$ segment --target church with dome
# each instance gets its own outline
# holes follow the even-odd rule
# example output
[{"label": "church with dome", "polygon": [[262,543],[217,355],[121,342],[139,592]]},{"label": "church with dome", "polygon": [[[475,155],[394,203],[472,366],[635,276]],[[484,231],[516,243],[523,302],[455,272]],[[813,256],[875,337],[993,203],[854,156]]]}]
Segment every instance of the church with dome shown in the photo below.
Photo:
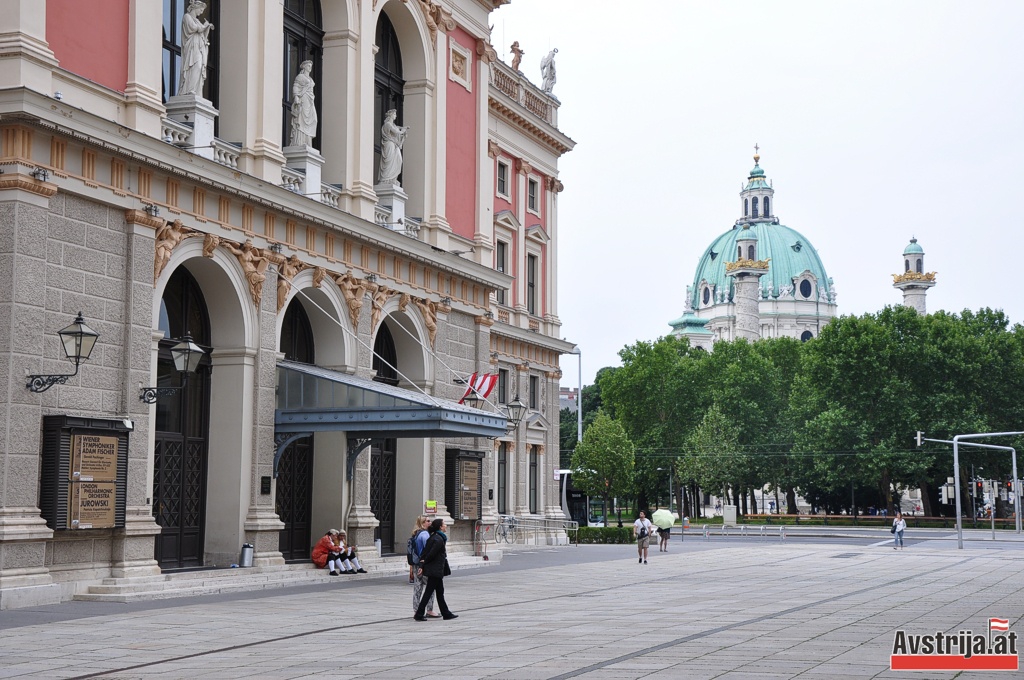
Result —
[{"label": "church with dome", "polygon": [[[817,336],[822,328],[837,314],[836,288],[816,250],[805,235],[781,223],[775,211],[774,189],[759,164],[760,156],[754,155],[755,164],[740,194],[740,216],[730,228],[713,240],[701,256],[691,284],[687,286],[682,317],[670,322],[672,335],[689,338],[690,345],[710,350],[716,341],[744,338],[751,342],[761,338],[790,337],[805,341]],[[894,275],[894,287],[904,292],[904,304],[925,313],[925,293],[935,282],[935,274],[923,270],[924,251],[914,238],[904,251],[904,273]]]}]

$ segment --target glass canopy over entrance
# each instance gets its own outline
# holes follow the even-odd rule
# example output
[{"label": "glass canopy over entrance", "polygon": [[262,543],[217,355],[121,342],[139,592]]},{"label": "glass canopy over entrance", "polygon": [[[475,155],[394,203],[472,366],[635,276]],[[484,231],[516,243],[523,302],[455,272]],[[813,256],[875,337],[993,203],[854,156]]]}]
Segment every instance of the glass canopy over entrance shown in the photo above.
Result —
[{"label": "glass canopy over entrance", "polygon": [[488,412],[406,389],[307,364],[283,360],[278,362],[277,405],[275,416],[275,476],[278,459],[285,447],[296,438],[320,431],[345,431],[350,439],[367,440],[389,438],[464,437],[499,437],[506,433],[505,415]]}]

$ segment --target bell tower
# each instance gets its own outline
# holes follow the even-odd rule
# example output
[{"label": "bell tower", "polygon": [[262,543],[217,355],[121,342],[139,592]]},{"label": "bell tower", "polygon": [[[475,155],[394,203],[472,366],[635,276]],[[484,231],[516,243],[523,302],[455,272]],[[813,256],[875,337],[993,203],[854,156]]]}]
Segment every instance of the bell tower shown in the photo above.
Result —
[{"label": "bell tower", "polygon": [[904,270],[902,274],[893,274],[893,287],[903,291],[903,305],[914,308],[921,315],[926,314],[926,296],[928,289],[936,284],[936,272],[924,272],[924,250],[918,243],[916,238],[911,237],[909,245],[904,249],[903,256]]},{"label": "bell tower", "polygon": [[[758,222],[777,222],[774,211],[774,190],[766,179],[764,170],[759,167],[760,155],[754,154],[755,166],[750,172],[747,183],[740,192],[741,206],[741,217],[736,221],[736,225]],[[760,148],[755,143],[755,152]]]}]

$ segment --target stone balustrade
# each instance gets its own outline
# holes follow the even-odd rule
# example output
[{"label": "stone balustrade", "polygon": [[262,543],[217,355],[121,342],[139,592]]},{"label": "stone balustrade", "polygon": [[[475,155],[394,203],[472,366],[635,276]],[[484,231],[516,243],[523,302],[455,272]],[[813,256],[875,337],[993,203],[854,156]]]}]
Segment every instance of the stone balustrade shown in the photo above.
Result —
[{"label": "stone balustrade", "polygon": [[513,70],[501,61],[492,63],[491,76],[491,86],[492,94],[501,94],[495,98],[510,100],[520,108],[553,126],[557,127],[557,118],[558,100],[543,91],[531,82],[522,74]]}]

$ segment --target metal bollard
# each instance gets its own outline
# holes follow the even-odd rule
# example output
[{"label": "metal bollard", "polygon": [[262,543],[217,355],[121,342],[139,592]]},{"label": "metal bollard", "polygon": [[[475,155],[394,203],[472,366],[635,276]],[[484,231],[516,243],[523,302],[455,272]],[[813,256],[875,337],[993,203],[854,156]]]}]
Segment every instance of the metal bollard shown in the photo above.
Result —
[{"label": "metal bollard", "polygon": [[779,532],[780,540],[785,540],[786,538],[786,534],[784,525],[779,527]]}]

